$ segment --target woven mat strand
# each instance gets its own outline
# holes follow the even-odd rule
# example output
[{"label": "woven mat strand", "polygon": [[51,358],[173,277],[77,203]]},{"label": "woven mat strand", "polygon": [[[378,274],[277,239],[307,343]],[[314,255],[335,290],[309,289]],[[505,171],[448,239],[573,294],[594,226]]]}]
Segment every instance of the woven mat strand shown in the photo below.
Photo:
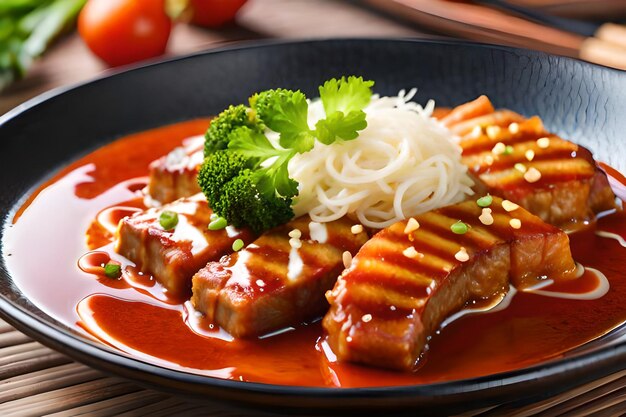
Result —
[{"label": "woven mat strand", "polygon": [[[0,320],[0,415],[4,417],[21,416],[75,416],[86,415],[98,417],[113,416],[195,416],[227,417],[248,415],[214,406],[209,407],[155,391],[145,389],[122,379],[109,376],[79,363],[34,341]],[[483,417],[504,416],[524,417],[534,415],[545,417],[591,415],[620,416],[626,413],[626,370],[593,382],[557,396],[524,407],[515,407],[506,404],[466,413],[462,417],[477,416]]]}]

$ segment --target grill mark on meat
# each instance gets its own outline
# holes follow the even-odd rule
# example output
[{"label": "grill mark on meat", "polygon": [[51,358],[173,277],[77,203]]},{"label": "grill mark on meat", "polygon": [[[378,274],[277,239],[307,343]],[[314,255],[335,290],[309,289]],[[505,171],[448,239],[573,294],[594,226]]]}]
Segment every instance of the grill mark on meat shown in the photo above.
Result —
[{"label": "grill mark on meat", "polygon": [[[516,113],[505,110],[495,111],[487,97],[482,96],[474,101],[460,105],[442,117],[441,121],[461,138],[459,144],[462,149],[462,162],[469,168],[469,172],[483,182],[491,193],[514,201],[550,223],[569,230],[575,230],[593,221],[596,213],[615,208],[615,198],[605,174],[598,166],[588,150],[546,131],[540,118],[536,116],[525,119]],[[513,147],[510,154],[501,153],[502,149],[494,153],[494,147],[500,142],[505,146]],[[549,146],[541,148],[537,143],[538,138],[549,137]],[[535,168],[540,173],[532,172],[526,178],[522,171]],[[532,151],[534,155],[530,162],[526,157],[526,151]],[[519,171],[515,164],[523,164]],[[511,126],[512,121],[518,125]]]},{"label": "grill mark on meat", "polygon": [[[209,261],[216,260],[232,251],[232,244],[238,237],[249,243],[254,238],[250,231],[236,228],[230,236],[226,230],[207,230],[212,212],[203,196],[199,194],[186,199],[182,199],[159,208],[152,208],[132,215],[121,220],[117,232],[116,251],[136,264],[141,271],[150,274],[175,298],[187,297],[191,287],[191,279],[195,272]],[[178,214],[178,225],[172,230],[163,230],[159,223],[159,216],[165,209]]]},{"label": "grill mark on meat", "polygon": [[398,256],[391,248],[385,254],[385,262],[369,262],[365,259],[362,268],[368,272],[361,275],[358,282],[361,284],[369,284],[378,288],[384,287],[387,290],[393,290],[403,294],[409,293],[413,294],[418,293],[422,293],[422,297],[426,296],[428,292],[426,289],[432,286],[435,281],[432,277],[415,272],[405,256]]},{"label": "grill mark on meat", "polygon": [[491,137],[487,134],[485,128],[475,120],[469,120],[466,122],[475,127],[477,126],[481,127],[481,134],[475,137],[472,131],[463,135],[459,144],[462,148],[463,156],[475,154],[481,152],[490,151],[499,141],[509,145],[516,145],[523,142],[531,140],[535,140],[540,137],[549,137],[554,136],[544,130],[543,124],[539,118],[535,116],[529,119],[518,119],[519,132],[515,134],[510,133],[509,128],[510,123],[502,124],[494,124],[486,126],[496,126],[500,128],[500,133]]},{"label": "grill mark on meat", "polygon": [[[557,281],[574,278],[575,266],[570,254],[567,235],[521,208],[507,213],[502,207],[502,200],[494,196],[491,206],[494,223],[488,226],[482,224],[478,219],[482,209],[472,200],[416,216],[421,228],[407,235],[403,232],[407,221],[397,223],[380,232],[364,245],[353,260],[351,267],[342,274],[333,290],[326,295],[332,307],[322,322],[329,335],[329,342],[339,359],[398,369],[409,369],[414,363],[431,333],[448,314],[458,311],[466,302],[500,295],[508,290],[509,282],[522,288],[534,283],[546,274]],[[453,233],[449,226],[460,218],[470,226],[467,233],[459,235]],[[413,246],[423,257],[408,258],[401,253],[407,246]],[[460,262],[453,257],[462,245],[470,258],[467,262]],[[515,229],[508,224],[512,218],[521,219],[521,228]],[[458,298],[446,299],[442,294],[452,294]],[[431,267],[438,264],[442,267],[438,270]],[[458,288],[459,282],[465,282],[464,287]],[[528,262],[528,256],[535,259]]]},{"label": "grill mark on meat", "polygon": [[464,246],[477,246],[480,248],[487,247],[493,244],[498,238],[491,229],[475,228],[470,228],[466,234],[455,234],[451,229],[452,225],[458,222],[459,220],[468,225],[474,224],[481,213],[481,209],[477,207],[470,207],[466,210],[449,210],[443,209],[438,212],[425,213],[421,218],[420,224],[426,231],[430,225],[433,230],[439,237],[447,240],[447,245],[453,258],[458,249],[459,245]]},{"label": "grill mark on meat", "polygon": [[454,125],[447,125],[453,133],[459,136],[465,137],[471,135],[475,127],[479,126],[482,128],[489,126],[498,126],[504,129],[510,124],[514,122],[519,123],[523,122],[524,120],[523,116],[508,110],[498,110],[497,112],[472,119]]},{"label": "grill mark on meat", "polygon": [[[352,223],[347,218],[325,224],[328,237],[325,244],[312,240],[309,228],[310,217],[304,216],[267,232],[246,248],[217,262],[211,262],[194,276],[192,303],[197,310],[205,313],[208,320],[219,325],[235,337],[247,337],[258,336],[285,326],[294,325],[304,320],[309,320],[322,313],[326,307],[324,295],[334,284],[336,278],[344,268],[342,258],[345,249],[354,255],[367,239],[367,233],[351,234]],[[293,277],[289,275],[289,264],[294,252],[301,258],[303,266],[300,275]],[[301,231],[300,244],[298,250],[291,247],[289,234],[294,228]]]},{"label": "grill mark on meat", "polygon": [[[531,141],[525,141],[513,146],[513,152],[508,155],[496,157],[491,150],[481,152],[468,155],[464,154],[464,162],[471,170],[474,174],[479,175],[488,172],[496,172],[513,168],[518,162],[528,166],[539,161],[566,160],[571,158],[572,153],[577,152],[578,146],[571,146],[571,143],[561,140],[553,140],[549,149],[541,149],[537,146],[536,139]],[[532,161],[529,161],[526,156],[526,151],[531,151],[534,153]],[[495,160],[490,165],[486,161],[489,156]]]},{"label": "grill mark on meat", "polygon": [[534,168],[540,172],[541,176],[537,182],[530,183],[524,178],[524,174],[516,169],[512,168],[496,172],[487,172],[480,177],[488,186],[494,187],[498,187],[504,190],[514,189],[522,186],[532,189],[537,189],[546,188],[558,182],[578,181],[588,180],[592,178],[594,173],[594,168],[584,161],[574,159],[569,160],[555,160],[532,162],[525,164],[527,169]]},{"label": "grill mark on meat", "polygon": [[[381,259],[388,255],[389,249],[392,248],[395,253],[401,254],[403,250],[410,246],[420,246],[420,253],[431,255],[428,257],[424,257],[422,262],[418,264],[410,263],[414,272],[423,274],[427,276],[442,273],[442,271],[449,271],[453,265],[454,254],[447,250],[437,246],[437,241],[442,245],[447,244],[447,240],[441,238],[435,234],[427,232],[425,227],[418,237],[413,242],[405,243],[406,237],[395,238],[395,234],[402,236],[401,231],[389,231],[389,234],[393,236],[372,240],[372,244],[368,246],[368,250],[372,255]],[[404,258],[410,259],[403,255]]]},{"label": "grill mark on meat", "polygon": [[[394,283],[391,275],[386,281],[384,286],[372,284],[366,280],[362,282],[360,280],[358,285],[351,285],[347,291],[349,295],[342,301],[348,304],[358,305],[362,311],[371,313],[372,317],[379,317],[384,316],[385,318],[404,317],[408,311],[412,313],[418,311],[424,307],[428,296],[428,286],[424,286],[417,288],[411,288],[411,291],[401,291],[389,284]],[[362,321],[362,315],[354,318]],[[395,310],[391,310],[388,306],[394,306]]]}]

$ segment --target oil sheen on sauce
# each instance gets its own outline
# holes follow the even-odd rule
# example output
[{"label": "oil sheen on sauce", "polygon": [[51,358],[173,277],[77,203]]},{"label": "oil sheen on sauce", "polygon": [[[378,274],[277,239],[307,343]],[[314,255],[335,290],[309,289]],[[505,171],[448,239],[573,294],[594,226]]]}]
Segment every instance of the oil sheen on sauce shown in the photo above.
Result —
[{"label": "oil sheen on sauce", "polygon": [[[602,272],[610,283],[608,292],[599,299],[583,300],[548,297],[539,293],[519,292],[487,313],[466,314],[446,324],[430,341],[428,354],[414,373],[391,372],[337,362],[322,340],[323,332],[319,321],[253,340],[235,340],[222,330],[204,322],[185,300],[170,298],[151,277],[143,274],[129,261],[112,253],[112,238],[118,219],[144,208],[141,189],[147,184],[148,163],[180,145],[182,139],[205,132],[207,120],[194,120],[136,134],[114,142],[73,163],[41,187],[15,215],[4,242],[8,267],[24,294],[46,313],[80,332],[142,360],[172,368],[215,377],[286,385],[348,387],[402,385],[437,382],[481,376],[525,367],[558,357],[612,330],[626,321],[624,268],[626,252],[619,239],[626,237],[626,216],[619,212],[598,219],[599,236],[591,229],[570,236],[574,257],[581,264]],[[588,270],[575,282],[539,290],[584,293],[598,286],[598,278]],[[97,273],[110,256],[127,270],[123,280],[112,279]],[[614,180],[617,194],[623,196],[624,185]],[[316,233],[323,235],[321,227]]]}]

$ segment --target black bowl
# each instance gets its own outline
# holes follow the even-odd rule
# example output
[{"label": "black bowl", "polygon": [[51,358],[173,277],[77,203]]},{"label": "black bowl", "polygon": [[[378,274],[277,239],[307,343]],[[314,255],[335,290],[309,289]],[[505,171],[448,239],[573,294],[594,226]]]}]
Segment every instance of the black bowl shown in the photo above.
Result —
[{"label": "black bowl", "polygon": [[[232,103],[244,102],[252,92],[274,87],[299,88],[312,97],[321,81],[340,75],[357,74],[377,81],[375,91],[392,95],[402,88],[419,87],[418,102],[434,97],[438,105],[455,105],[486,93],[498,107],[506,107],[527,115],[540,114],[549,129],[595,150],[598,157],[623,171],[626,167],[626,153],[621,141],[626,129],[626,74],[573,60],[525,50],[457,42],[433,42],[402,40],[365,40],[361,39],[272,43],[214,51],[167,61],[111,75],[74,88],[54,91],[26,103],[0,118],[0,134],[3,160],[0,166],[0,206],[3,224],[2,239],[11,222],[11,214],[35,186],[70,161],[122,135],[176,121],[212,115]],[[294,411],[318,411],[416,409],[444,412],[514,400],[527,400],[556,393],[626,368],[626,342],[619,342],[620,331],[564,358],[526,369],[467,380],[415,386],[351,389],[327,389],[245,383],[190,374],[149,364],[89,340],[41,311],[15,286],[3,252],[0,264],[0,314],[14,326],[47,345],[89,365],[172,393]]]}]

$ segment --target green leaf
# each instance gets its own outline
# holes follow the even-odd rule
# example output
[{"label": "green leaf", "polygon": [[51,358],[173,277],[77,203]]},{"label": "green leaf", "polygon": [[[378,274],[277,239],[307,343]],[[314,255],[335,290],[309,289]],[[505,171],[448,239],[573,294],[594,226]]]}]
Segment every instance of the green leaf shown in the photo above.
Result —
[{"label": "green leaf", "polygon": [[3,49],[11,36],[14,36],[15,27],[14,23],[12,19],[8,17],[0,17],[0,49]]},{"label": "green leaf", "polygon": [[256,171],[253,176],[259,192],[268,197],[274,196],[277,194],[283,197],[288,198],[298,195],[298,183],[289,177],[288,168],[288,162],[297,152],[293,150],[288,151],[283,151],[270,166],[262,168]]},{"label": "green leaf", "polygon": [[228,149],[236,151],[246,157],[251,158],[258,158],[261,160],[265,160],[275,156],[281,152],[274,147],[264,134],[253,130],[247,127],[239,127],[232,132],[229,136],[229,140]]},{"label": "green leaf", "polygon": [[87,0],[0,0],[0,91],[13,80],[23,77],[35,58],[41,55],[53,40],[73,25],[79,12]]},{"label": "green leaf", "polygon": [[[258,231],[275,225],[275,218],[290,218],[294,215],[291,209],[292,198],[298,195],[298,183],[289,177],[288,164],[295,154],[309,152],[314,146],[316,139],[327,146],[339,140],[352,140],[358,137],[359,132],[367,127],[366,115],[363,110],[371,100],[373,81],[365,81],[360,77],[344,77],[338,80],[330,80],[320,87],[320,94],[326,113],[326,118],[319,121],[313,131],[308,124],[308,103],[303,92],[283,89],[267,90],[253,95],[249,100],[250,105],[245,114],[250,117],[252,125],[230,122],[220,137],[228,151],[216,151],[200,171],[199,180],[203,190],[217,213],[227,217],[234,224],[246,224]],[[237,176],[224,184],[216,179],[229,176],[221,174],[221,168],[225,169],[232,164],[238,168],[240,158],[246,162],[246,169],[239,170]],[[264,131],[265,127],[279,134],[278,144],[269,140]],[[225,168],[219,165],[221,152],[230,158],[224,161]],[[282,209],[280,216],[267,214]],[[214,121],[213,130],[218,128]]]},{"label": "green leaf", "polygon": [[299,153],[304,153],[310,151],[313,147],[315,142],[315,138],[310,130],[296,133],[282,133],[280,137],[280,145],[285,148],[289,148],[293,149]]},{"label": "green leaf", "polygon": [[0,0],[0,15],[12,15],[16,16],[38,7],[43,6],[50,3],[50,0]]},{"label": "green leaf", "polygon": [[316,125],[316,135],[319,141],[324,144],[329,145],[335,142],[339,138],[345,140],[352,140],[357,138],[360,130],[367,128],[366,114],[361,110],[351,112],[346,115],[340,111],[336,111],[320,121]]},{"label": "green leaf", "polygon": [[279,159],[276,167],[274,170],[270,170],[273,185],[279,195],[283,197],[295,197],[298,193],[298,182],[289,177],[288,167],[288,163],[295,153],[290,154],[292,155],[285,155],[285,158]]},{"label": "green leaf", "polygon": [[338,80],[334,78],[325,82],[319,89],[320,96],[327,116],[337,111],[345,113],[349,113],[353,111],[363,110],[369,104],[372,94],[373,81],[364,81],[362,77],[349,76],[348,78],[343,77]]},{"label": "green leaf", "polygon": [[74,20],[87,0],[57,0],[47,8],[45,17],[34,29],[24,44],[24,48],[28,55],[32,57],[37,57],[41,55],[52,41],[56,37],[72,24]]},{"label": "green leaf", "polygon": [[[259,191],[263,194],[269,197],[274,197],[277,192],[280,196],[287,197],[291,197],[297,194],[297,187],[298,183],[289,177],[288,169],[288,162],[298,151],[295,149],[278,149],[274,147],[264,134],[257,132],[245,127],[242,127],[235,130],[231,135],[231,139],[229,143],[229,150],[234,151],[247,158],[254,158],[257,162],[257,168],[254,174],[254,180]],[[261,163],[271,158],[275,158],[268,167],[260,167]]]},{"label": "green leaf", "polygon": [[284,148],[294,149],[301,153],[312,149],[314,142],[314,138],[308,125],[308,105],[305,95],[299,91],[288,94],[284,92],[278,94],[274,94],[267,98],[265,105],[266,109],[261,116],[263,121],[267,127],[280,134],[279,144]]}]

